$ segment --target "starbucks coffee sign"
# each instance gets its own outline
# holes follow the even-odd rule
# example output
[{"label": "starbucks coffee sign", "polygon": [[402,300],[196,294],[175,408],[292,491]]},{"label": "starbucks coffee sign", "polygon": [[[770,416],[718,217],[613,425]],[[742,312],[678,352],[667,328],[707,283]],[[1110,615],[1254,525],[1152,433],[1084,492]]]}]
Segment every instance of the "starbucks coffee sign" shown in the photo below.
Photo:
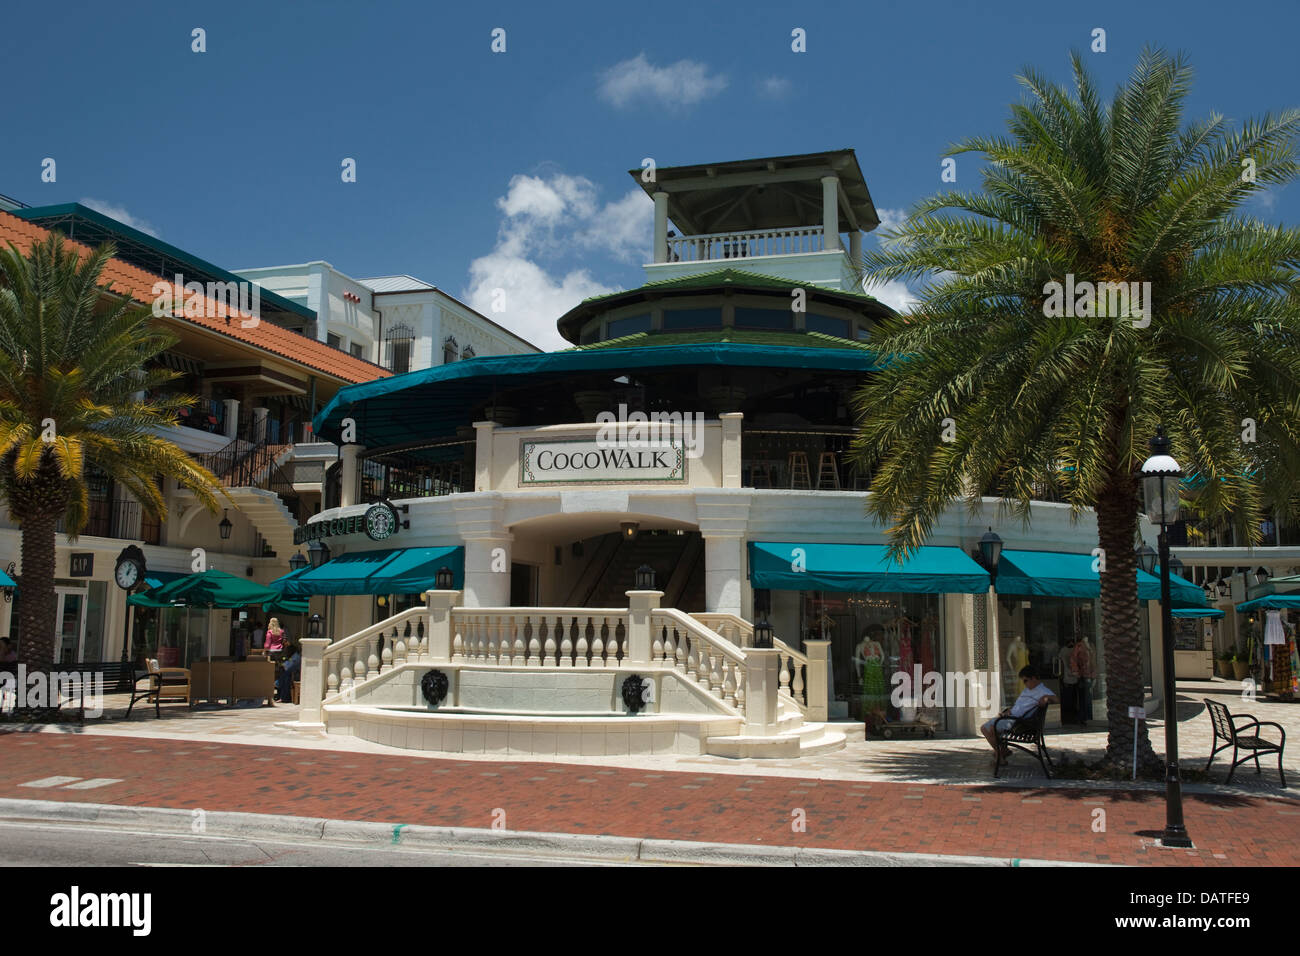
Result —
[{"label": "starbucks coffee sign", "polygon": [[519,485],[574,483],[686,482],[687,459],[681,440],[607,442],[593,438],[583,439],[521,442]]},{"label": "starbucks coffee sign", "polygon": [[390,502],[380,502],[370,506],[365,513],[321,521],[312,522],[294,529],[294,544],[298,545],[323,538],[345,536],[363,533],[372,540],[382,541],[394,534],[400,526],[396,508]]}]

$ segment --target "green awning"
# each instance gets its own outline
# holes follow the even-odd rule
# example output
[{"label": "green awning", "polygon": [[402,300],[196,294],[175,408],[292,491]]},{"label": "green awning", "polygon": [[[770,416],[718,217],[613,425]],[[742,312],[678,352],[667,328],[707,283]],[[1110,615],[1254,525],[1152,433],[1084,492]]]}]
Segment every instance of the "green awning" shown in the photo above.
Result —
[{"label": "green awning", "polygon": [[961,550],[955,547],[923,546],[900,564],[887,559],[887,546],[875,544],[828,544],[749,542],[749,579],[754,588],[863,592],[952,593],[985,593],[989,586],[989,575]]},{"label": "green awning", "polygon": [[127,600],[130,605],[139,607],[154,608],[167,608],[184,606],[183,602],[175,602],[159,599],[155,589],[144,592],[129,595]]},{"label": "green awning", "polygon": [[446,565],[453,573],[453,588],[460,589],[463,582],[464,548],[460,546],[448,547],[423,547],[346,553],[334,558],[317,568],[309,568],[286,575],[272,582],[270,586],[280,591],[282,597],[301,598],[313,595],[413,594],[432,589],[435,585],[437,570]]},{"label": "green awning", "polygon": [[264,603],[261,608],[265,613],[304,614],[308,613],[310,609],[308,599],[282,598],[276,601]]},{"label": "green awning", "polygon": [[1204,607],[1206,608],[1174,608],[1171,612],[1172,617],[1177,618],[1224,618],[1225,612],[1221,609]]},{"label": "green awning", "polygon": [[7,574],[2,570],[0,570],[0,587],[13,588],[17,586],[15,581]]},{"label": "green awning", "polygon": [[[1100,574],[1093,569],[1094,555],[1061,552],[1004,550],[1000,558],[995,586],[998,594],[1088,599],[1100,598]],[[1205,605],[1204,591],[1194,584],[1176,575],[1171,575],[1171,598],[1178,604],[1200,607]],[[1160,600],[1160,578],[1137,569],[1138,598],[1142,600]]]},{"label": "green awning", "polygon": [[1236,612],[1247,612],[1260,609],[1300,609],[1300,595],[1292,594],[1283,595],[1277,594],[1272,594],[1245,602],[1236,606]]}]

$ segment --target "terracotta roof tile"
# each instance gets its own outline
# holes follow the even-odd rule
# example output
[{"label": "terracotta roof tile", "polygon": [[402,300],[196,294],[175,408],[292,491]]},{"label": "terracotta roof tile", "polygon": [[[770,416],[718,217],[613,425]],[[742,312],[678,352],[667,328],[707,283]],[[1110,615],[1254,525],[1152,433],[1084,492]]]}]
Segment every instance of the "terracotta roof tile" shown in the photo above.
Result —
[{"label": "terracotta roof tile", "polygon": [[[228,317],[220,317],[217,303],[213,302],[212,307],[203,310],[212,316],[189,316],[178,314],[172,317],[177,321],[191,324],[248,344],[344,382],[355,383],[390,377],[390,371],[269,322],[261,322],[247,329],[240,323],[252,316],[233,309]],[[112,258],[103,271],[107,289],[151,306],[155,300],[154,285],[165,280],[131,264]],[[0,210],[0,242],[12,242],[24,255],[33,244],[46,238],[50,234],[49,230]],[[84,256],[90,252],[89,247],[65,238],[65,244]]]}]

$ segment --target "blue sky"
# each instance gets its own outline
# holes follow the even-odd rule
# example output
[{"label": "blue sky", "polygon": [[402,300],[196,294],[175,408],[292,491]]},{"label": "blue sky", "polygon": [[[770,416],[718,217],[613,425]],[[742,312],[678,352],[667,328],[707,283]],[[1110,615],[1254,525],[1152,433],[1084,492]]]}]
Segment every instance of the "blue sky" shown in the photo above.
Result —
[{"label": "blue sky", "polygon": [[[1127,76],[1145,43],[1188,53],[1198,74],[1187,115],[1217,111],[1234,121],[1300,104],[1300,81],[1293,54],[1300,13],[1294,0],[1233,6],[1200,2],[926,2],[610,4],[223,2],[83,3],[10,5],[0,31],[0,56],[12,81],[0,149],[0,192],[32,205],[89,200],[187,250],[231,269],[324,259],[353,277],[410,272],[488,312],[491,288],[507,288],[507,312],[493,317],[545,346],[555,346],[554,318],[584,296],[639,284],[649,244],[650,203],[626,173],[648,155],[661,166],[854,147],[878,207],[890,218],[940,188],[940,153],[964,136],[1001,133],[1009,104],[1021,96],[1014,74],[1027,64],[1065,82],[1070,49],[1089,50],[1093,28],[1106,30],[1106,53],[1088,53],[1088,61],[1106,91]],[[1257,200],[1250,211],[1271,222],[1300,219],[1300,186]],[[977,185],[974,160],[959,160],[958,187]],[[791,52],[791,30],[807,30],[807,53]],[[40,181],[43,158],[57,160],[57,182]],[[193,28],[206,30],[207,53],[191,52]],[[340,180],[345,156],[357,160],[357,182]],[[506,52],[489,49],[497,26],[506,29]]]}]

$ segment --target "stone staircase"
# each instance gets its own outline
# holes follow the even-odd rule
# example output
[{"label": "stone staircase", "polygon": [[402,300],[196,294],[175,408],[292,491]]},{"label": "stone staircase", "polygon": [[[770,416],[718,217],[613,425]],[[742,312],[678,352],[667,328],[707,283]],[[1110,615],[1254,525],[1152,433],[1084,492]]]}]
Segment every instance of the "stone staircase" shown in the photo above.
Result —
[{"label": "stone staircase", "polygon": [[636,569],[646,563],[655,570],[657,586],[663,588],[687,547],[688,539],[685,535],[659,534],[642,534],[635,541],[622,541],[586,603],[590,607],[617,607],[626,604],[626,592],[634,587]]},{"label": "stone staircase", "polygon": [[712,736],[707,738],[705,749],[711,755],[733,758],[793,758],[813,756],[830,753],[843,749],[848,742],[860,742],[865,740],[865,725],[853,723],[825,723],[807,722],[802,713],[790,700],[781,699],[780,704],[781,713],[778,722],[778,733],[773,736]]}]

